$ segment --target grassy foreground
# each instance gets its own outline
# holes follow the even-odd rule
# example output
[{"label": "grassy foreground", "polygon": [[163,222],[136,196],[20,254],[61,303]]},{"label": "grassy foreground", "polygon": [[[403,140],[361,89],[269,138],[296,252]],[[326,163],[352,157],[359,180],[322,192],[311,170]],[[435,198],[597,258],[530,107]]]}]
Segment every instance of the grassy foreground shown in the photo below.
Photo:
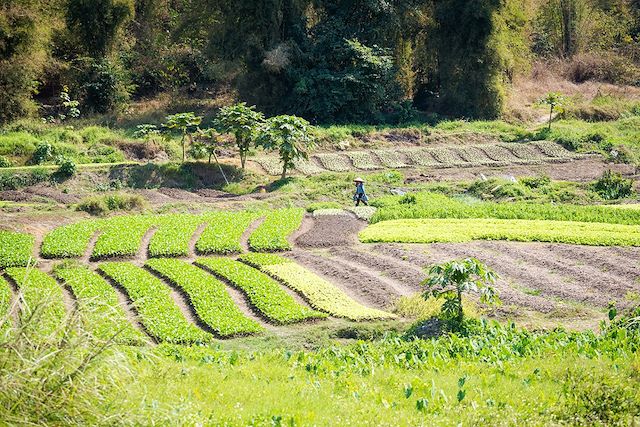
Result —
[{"label": "grassy foreground", "polygon": [[[89,369],[69,384],[63,383],[48,400],[38,387],[46,389],[53,384],[17,380],[19,369],[25,361],[9,351],[10,346],[0,346],[0,417],[10,423],[81,423],[141,425],[253,425],[261,426],[343,425],[523,425],[575,424],[580,425],[630,425],[640,414],[640,367],[638,330],[624,326],[608,327],[604,333],[532,332],[496,323],[470,322],[462,334],[445,335],[436,339],[415,339],[399,335],[388,335],[381,339],[344,344],[329,342],[313,350],[298,350],[279,344],[254,345],[254,350],[230,349],[226,343],[215,347],[188,347],[164,344],[154,348],[114,348],[93,361]],[[33,379],[59,372],[59,366],[53,365],[31,373]],[[87,352],[87,348],[76,346],[71,354]],[[75,358],[66,356],[65,363]]]}]

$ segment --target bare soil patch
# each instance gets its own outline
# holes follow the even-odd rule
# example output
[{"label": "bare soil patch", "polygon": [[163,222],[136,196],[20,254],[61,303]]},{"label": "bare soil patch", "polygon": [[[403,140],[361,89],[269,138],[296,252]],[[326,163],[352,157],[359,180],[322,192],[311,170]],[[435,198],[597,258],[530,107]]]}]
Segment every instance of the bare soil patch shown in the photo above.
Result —
[{"label": "bare soil patch", "polygon": [[306,232],[295,239],[295,244],[300,247],[305,248],[326,248],[340,246],[349,246],[357,243],[357,233],[367,225],[366,223],[349,216],[343,215],[327,215],[314,218],[312,227]]},{"label": "bare soil patch", "polygon": [[50,199],[62,204],[69,204],[76,203],[81,199],[78,195],[69,193],[65,193],[61,191],[56,188],[40,184],[40,185],[31,186],[24,189],[24,192],[43,197]]}]

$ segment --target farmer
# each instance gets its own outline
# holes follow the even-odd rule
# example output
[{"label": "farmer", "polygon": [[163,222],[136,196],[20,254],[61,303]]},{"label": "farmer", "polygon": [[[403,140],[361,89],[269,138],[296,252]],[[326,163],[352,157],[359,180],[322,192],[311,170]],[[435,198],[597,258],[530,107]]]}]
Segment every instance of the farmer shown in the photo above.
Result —
[{"label": "farmer", "polygon": [[361,178],[356,178],[354,181],[356,187],[356,191],[352,199],[356,202],[355,206],[359,206],[360,202],[367,206],[368,204],[368,198],[365,192],[364,185],[364,180]]}]

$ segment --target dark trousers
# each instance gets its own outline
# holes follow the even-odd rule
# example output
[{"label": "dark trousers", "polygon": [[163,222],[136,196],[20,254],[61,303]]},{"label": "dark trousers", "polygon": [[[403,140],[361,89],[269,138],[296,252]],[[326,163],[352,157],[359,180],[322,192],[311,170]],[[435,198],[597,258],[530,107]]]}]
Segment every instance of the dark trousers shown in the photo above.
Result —
[{"label": "dark trousers", "polygon": [[356,202],[355,206],[360,206],[358,205],[362,202],[365,206],[368,206],[368,204],[366,200],[362,199],[361,195],[356,198]]}]

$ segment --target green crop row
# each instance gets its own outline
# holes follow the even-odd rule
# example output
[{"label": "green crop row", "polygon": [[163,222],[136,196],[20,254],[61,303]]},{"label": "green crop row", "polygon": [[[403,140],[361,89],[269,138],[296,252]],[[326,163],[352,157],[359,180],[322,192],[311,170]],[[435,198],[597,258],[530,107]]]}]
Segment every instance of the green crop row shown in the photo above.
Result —
[{"label": "green crop row", "polygon": [[257,323],[244,315],[227,292],[223,283],[201,269],[183,261],[172,259],[151,259],[145,265],[170,282],[184,291],[188,296],[199,318],[220,336],[226,337],[243,334],[251,334],[263,331],[262,327]]},{"label": "green crop row", "polygon": [[640,246],[640,227],[634,225],[557,221],[531,220],[479,219],[404,219],[380,222],[368,227],[360,233],[360,240],[365,243],[384,242],[412,243],[463,242],[474,240],[492,240],[535,241],[602,246]]},{"label": "green crop row", "polygon": [[4,332],[11,327],[12,322],[10,310],[11,310],[11,297],[12,295],[10,287],[6,280],[0,275],[0,338]]},{"label": "green crop row", "polygon": [[214,212],[205,215],[208,225],[203,232],[196,244],[196,251],[200,254],[225,254],[242,252],[240,241],[242,235],[252,222],[260,217],[261,213],[251,212]]},{"label": "green crop row", "polygon": [[70,267],[55,269],[55,275],[71,289],[78,303],[79,311],[85,326],[96,338],[103,340],[113,339],[115,343],[140,345],[147,341],[146,337],[129,322],[126,314],[118,299],[115,289],[100,276],[96,273],[84,267]]},{"label": "green crop row", "polygon": [[1,230],[0,231],[0,268],[28,266],[32,258],[32,254],[34,243],[34,239],[32,235]]},{"label": "green crop row", "polygon": [[190,343],[207,342],[211,340],[211,335],[188,322],[173,299],[169,287],[160,280],[147,271],[129,263],[117,262],[109,262],[100,264],[99,269],[118,285],[125,289],[140,317],[143,324],[148,332],[160,341],[176,343]]},{"label": "green crop row", "polygon": [[290,208],[288,209],[281,209],[268,212],[265,217],[265,221],[249,236],[249,245],[252,250],[259,251],[266,251],[289,250],[291,247],[287,239],[289,235],[300,227],[304,214],[304,209]]},{"label": "green crop row", "polygon": [[159,217],[154,221],[157,226],[157,230],[153,235],[150,241],[148,251],[150,257],[176,257],[189,255],[189,244],[192,237],[200,225],[204,222],[204,218],[199,215],[177,214]]},{"label": "green crop row", "polygon": [[312,307],[335,316],[357,321],[375,319],[391,318],[396,316],[380,310],[370,308],[358,303],[332,284],[307,269],[285,258],[270,254],[250,254],[241,255],[240,259],[248,264],[253,265],[281,281],[289,287],[303,295]]},{"label": "green crop row", "polygon": [[22,300],[20,319],[26,323],[27,330],[32,331],[36,336],[46,339],[58,334],[61,330],[65,313],[65,308],[62,289],[54,279],[43,272],[33,268],[14,267],[6,270],[7,275],[17,284]]},{"label": "green crop row", "polygon": [[281,288],[279,284],[268,276],[249,266],[234,260],[226,258],[204,258],[196,260],[196,264],[205,268],[228,281],[235,286],[241,289],[247,296],[251,304],[255,308],[267,318],[276,323],[281,324],[293,323],[305,320],[325,317],[325,315],[300,305],[285,291]]},{"label": "green crop row", "polygon": [[45,236],[41,249],[41,255],[45,258],[60,258],[81,257],[86,250],[92,237],[100,228],[104,222],[100,220],[85,220],[79,222],[58,227]]},{"label": "green crop row", "polygon": [[98,260],[113,257],[133,256],[137,254],[140,248],[145,233],[158,221],[158,217],[143,215],[136,215],[132,216],[117,216],[109,219],[103,229],[96,243],[91,256],[92,260]]},{"label": "green crop row", "polygon": [[605,206],[556,205],[519,202],[508,203],[480,202],[471,204],[450,198],[443,195],[429,192],[415,193],[415,203],[406,203],[406,199],[398,196],[388,196],[380,198],[376,202],[378,209],[371,219],[372,223],[394,219],[427,218],[485,218],[508,219],[548,220],[640,225],[640,210],[634,209],[611,209]]}]

